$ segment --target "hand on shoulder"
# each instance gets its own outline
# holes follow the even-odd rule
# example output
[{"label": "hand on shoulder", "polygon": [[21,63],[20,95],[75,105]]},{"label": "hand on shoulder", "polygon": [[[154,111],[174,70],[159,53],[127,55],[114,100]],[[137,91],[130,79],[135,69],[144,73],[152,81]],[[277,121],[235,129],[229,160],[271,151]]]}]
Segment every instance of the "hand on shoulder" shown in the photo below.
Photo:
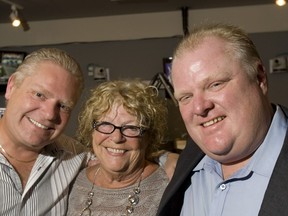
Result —
[{"label": "hand on shoulder", "polygon": [[174,171],[177,163],[178,157],[179,159],[179,154],[171,152],[165,151],[167,152],[165,152],[159,156],[159,165],[163,167],[164,168],[167,175],[169,179],[170,181],[172,177],[174,173]]}]

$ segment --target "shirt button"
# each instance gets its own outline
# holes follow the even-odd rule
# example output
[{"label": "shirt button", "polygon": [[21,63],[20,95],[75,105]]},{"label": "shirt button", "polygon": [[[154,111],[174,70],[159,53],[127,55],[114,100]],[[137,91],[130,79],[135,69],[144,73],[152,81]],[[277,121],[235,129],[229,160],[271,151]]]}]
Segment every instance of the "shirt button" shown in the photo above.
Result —
[{"label": "shirt button", "polygon": [[221,183],[220,188],[222,191],[226,189],[226,184],[222,184]]}]

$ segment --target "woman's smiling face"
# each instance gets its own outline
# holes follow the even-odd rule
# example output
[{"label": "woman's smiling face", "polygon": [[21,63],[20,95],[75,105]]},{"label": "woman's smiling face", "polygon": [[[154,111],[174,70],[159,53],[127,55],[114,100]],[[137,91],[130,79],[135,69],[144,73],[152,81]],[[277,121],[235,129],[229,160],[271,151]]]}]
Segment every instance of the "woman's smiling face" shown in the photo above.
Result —
[{"label": "woman's smiling face", "polygon": [[[124,173],[128,174],[134,171],[139,167],[139,164],[142,164],[145,159],[145,154],[146,146],[143,141],[144,137],[136,137],[134,138],[123,136],[118,128],[113,133],[109,134],[104,134],[99,132],[95,130],[92,135],[93,139],[93,149],[95,154],[99,160],[102,168],[109,172],[118,173],[124,174]],[[120,127],[122,126],[129,125],[139,126],[136,116],[129,114],[122,105],[114,105],[111,110],[98,120],[104,122],[108,122]]]}]

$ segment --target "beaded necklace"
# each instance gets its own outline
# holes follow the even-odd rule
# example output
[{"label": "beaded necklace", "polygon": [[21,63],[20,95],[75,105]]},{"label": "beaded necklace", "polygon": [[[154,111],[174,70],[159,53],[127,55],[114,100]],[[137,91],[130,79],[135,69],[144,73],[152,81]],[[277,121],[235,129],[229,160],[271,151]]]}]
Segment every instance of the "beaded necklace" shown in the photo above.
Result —
[{"label": "beaded necklace", "polygon": [[[140,186],[143,172],[142,172],[139,178],[138,184],[137,185],[129,195],[128,198],[128,204],[125,209],[125,212],[120,216],[127,216],[131,215],[134,211],[135,206],[139,203],[139,194],[141,193]],[[94,192],[93,191],[94,187],[94,183],[96,179],[96,177],[100,169],[100,166],[95,172],[91,189],[90,190],[87,195],[87,199],[85,203],[86,205],[83,209],[79,215],[80,216],[91,216],[91,211],[90,207],[93,203]]]}]

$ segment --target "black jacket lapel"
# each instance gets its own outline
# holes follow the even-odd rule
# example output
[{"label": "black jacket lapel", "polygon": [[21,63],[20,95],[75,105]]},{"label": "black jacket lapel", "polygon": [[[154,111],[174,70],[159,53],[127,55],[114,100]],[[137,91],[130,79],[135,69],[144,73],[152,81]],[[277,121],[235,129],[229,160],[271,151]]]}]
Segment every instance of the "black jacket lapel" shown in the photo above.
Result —
[{"label": "black jacket lapel", "polygon": [[163,195],[158,211],[158,216],[175,216],[180,215],[184,198],[184,194],[186,190],[191,184],[191,178],[193,169],[200,161],[203,158],[204,154],[195,143],[191,140],[189,140],[185,148],[180,155],[177,164],[173,177],[167,187]]}]

